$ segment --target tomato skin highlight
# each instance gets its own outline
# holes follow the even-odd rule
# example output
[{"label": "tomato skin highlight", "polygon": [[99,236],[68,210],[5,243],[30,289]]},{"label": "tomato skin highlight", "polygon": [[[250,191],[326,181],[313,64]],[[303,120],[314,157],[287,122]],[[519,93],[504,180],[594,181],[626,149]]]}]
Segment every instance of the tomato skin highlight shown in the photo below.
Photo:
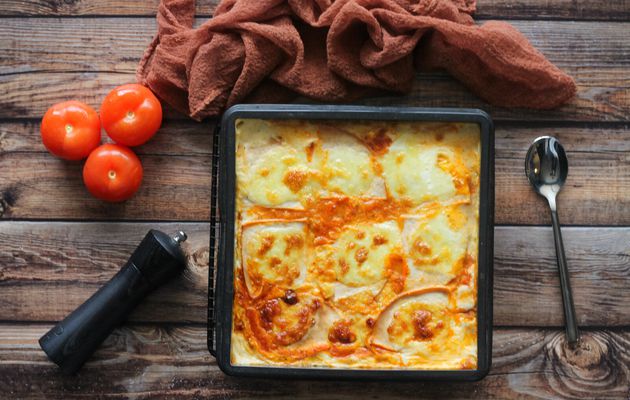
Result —
[{"label": "tomato skin highlight", "polygon": [[83,169],[83,178],[85,185],[90,193],[95,197],[102,200],[112,202],[118,202],[126,200],[133,196],[138,189],[142,181],[143,175],[143,169],[140,161],[133,151],[126,147],[115,144],[103,144],[93,151],[87,159]]},{"label": "tomato skin highlight", "polygon": [[101,105],[100,111],[102,124],[109,137],[117,143],[127,146],[137,146],[145,143],[155,134],[162,124],[162,108],[160,102],[150,89],[138,84],[127,84],[115,88],[106,96]]},{"label": "tomato skin highlight", "polygon": [[86,157],[100,144],[101,136],[101,127],[99,117],[95,110],[86,104],[74,100],[55,104],[48,109],[42,120],[40,131],[42,142],[49,152],[58,157],[68,160],[80,160]]}]

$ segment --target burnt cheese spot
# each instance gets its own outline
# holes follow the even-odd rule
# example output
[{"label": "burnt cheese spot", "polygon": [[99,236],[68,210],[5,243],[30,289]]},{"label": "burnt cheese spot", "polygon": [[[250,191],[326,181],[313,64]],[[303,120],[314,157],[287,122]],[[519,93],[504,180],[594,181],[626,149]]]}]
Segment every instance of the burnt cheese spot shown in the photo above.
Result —
[{"label": "burnt cheese spot", "polygon": [[358,249],[355,254],[355,259],[357,262],[357,263],[361,264],[367,260],[368,255],[369,251],[364,247],[362,247]]},{"label": "burnt cheese spot", "polygon": [[291,305],[295,305],[298,301],[298,297],[294,290],[288,289],[282,299],[286,304]]},{"label": "burnt cheese spot", "polygon": [[274,240],[275,240],[273,236],[266,236],[262,238],[261,245],[257,252],[258,256],[262,256],[266,254],[271,248],[273,246]]},{"label": "burnt cheese spot", "polygon": [[290,251],[293,249],[298,249],[303,247],[304,241],[302,237],[300,235],[294,234],[295,235],[290,235],[285,238],[285,242],[286,246],[285,251],[285,255],[289,255]]},{"label": "burnt cheese spot", "polygon": [[448,156],[442,153],[440,153],[437,155],[437,159],[436,161],[438,166],[444,170],[448,169],[449,168],[450,160]]},{"label": "burnt cheese spot", "polygon": [[329,341],[335,343],[348,344],[353,343],[356,339],[356,334],[351,331],[350,326],[350,321],[346,320],[341,320],[335,322],[329,330],[328,337]]},{"label": "burnt cheese spot", "polygon": [[390,283],[392,284],[392,288],[396,293],[400,293],[404,289],[406,277],[408,274],[408,269],[406,263],[404,259],[400,254],[393,253],[388,255],[386,262],[387,269]]},{"label": "burnt cheese spot", "polygon": [[463,177],[453,177],[453,183],[456,189],[460,192],[467,190],[470,192],[470,188],[472,185],[471,180],[469,176],[465,176]]},{"label": "burnt cheese spot", "polygon": [[381,235],[378,234],[373,237],[373,245],[376,246],[378,246],[387,243],[387,239]]},{"label": "burnt cheese spot", "polygon": [[349,266],[345,259],[339,259],[339,264],[342,274],[346,274],[349,270]]},{"label": "burnt cheese spot", "polygon": [[273,299],[266,301],[263,305],[260,310],[260,314],[263,324],[266,328],[270,328],[274,318],[281,313],[281,310],[279,302],[277,299]]},{"label": "burnt cheese spot", "polygon": [[434,334],[428,325],[432,318],[432,314],[428,311],[424,310],[418,310],[413,313],[412,319],[414,331],[414,338],[418,340],[427,340],[432,338]]},{"label": "burnt cheese spot", "polygon": [[237,331],[241,331],[244,329],[244,325],[240,318],[235,318],[234,321],[234,330]]},{"label": "burnt cheese spot", "polygon": [[306,183],[307,179],[307,172],[301,170],[297,170],[290,170],[284,175],[283,182],[292,192],[297,193],[303,188]]},{"label": "burnt cheese spot", "polygon": [[457,127],[457,126],[451,123],[447,123],[445,124],[438,124],[434,126],[435,131],[434,136],[436,141],[440,142],[443,141],[446,134],[450,134],[457,133],[458,128]]},{"label": "burnt cheese spot", "polygon": [[310,142],[305,148],[307,159],[308,162],[311,162],[315,148],[315,142]]},{"label": "burnt cheese spot", "polygon": [[476,367],[476,361],[472,358],[468,357],[461,362],[461,368],[464,369],[475,369]]},{"label": "burnt cheese spot", "polygon": [[431,249],[429,245],[425,242],[420,239],[417,239],[414,243],[414,248],[419,254],[424,255],[430,255],[431,253]]},{"label": "burnt cheese spot", "polygon": [[329,241],[326,237],[320,236],[318,236],[313,239],[313,245],[318,246],[320,246],[329,243]]},{"label": "burnt cheese spot", "polygon": [[275,268],[280,265],[282,264],[282,260],[276,257],[272,257],[269,262],[270,267]]},{"label": "burnt cheese spot", "polygon": [[388,136],[386,128],[380,128],[375,132],[369,135],[365,139],[365,144],[374,154],[381,155],[387,152],[393,140]]}]

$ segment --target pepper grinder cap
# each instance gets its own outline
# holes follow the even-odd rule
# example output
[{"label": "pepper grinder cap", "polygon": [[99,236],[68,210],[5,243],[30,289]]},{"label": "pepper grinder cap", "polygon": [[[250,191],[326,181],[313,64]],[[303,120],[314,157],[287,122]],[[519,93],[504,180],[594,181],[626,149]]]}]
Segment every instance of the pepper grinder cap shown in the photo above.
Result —
[{"label": "pepper grinder cap", "polygon": [[153,286],[159,286],[184,270],[186,266],[186,258],[179,244],[187,239],[187,236],[182,230],[172,237],[160,231],[151,229],[131,256],[130,260]]}]

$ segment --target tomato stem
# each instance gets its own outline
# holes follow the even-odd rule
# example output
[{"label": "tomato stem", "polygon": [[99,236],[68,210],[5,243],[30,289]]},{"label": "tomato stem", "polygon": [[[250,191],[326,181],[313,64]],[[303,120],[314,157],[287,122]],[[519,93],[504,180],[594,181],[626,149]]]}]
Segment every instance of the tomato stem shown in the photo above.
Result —
[{"label": "tomato stem", "polygon": [[72,132],[73,128],[74,127],[70,124],[66,124],[65,127],[66,132],[68,133]]},{"label": "tomato stem", "polygon": [[109,172],[108,170],[108,177],[113,180],[114,179],[116,178],[116,172],[114,170],[110,170]]}]

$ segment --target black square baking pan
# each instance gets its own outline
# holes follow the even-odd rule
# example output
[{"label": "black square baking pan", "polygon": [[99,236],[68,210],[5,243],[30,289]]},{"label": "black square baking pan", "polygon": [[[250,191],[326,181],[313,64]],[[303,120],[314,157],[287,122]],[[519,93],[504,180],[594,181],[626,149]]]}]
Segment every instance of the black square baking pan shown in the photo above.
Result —
[{"label": "black square baking pan", "polygon": [[[488,373],[491,363],[492,335],[493,242],[494,188],[494,131],[491,119],[484,111],[473,109],[420,108],[404,108],[328,105],[252,105],[236,105],[226,111],[214,134],[212,173],[210,256],[208,310],[208,348],[216,358],[220,368],[228,375],[273,378],[298,378],[376,380],[445,380],[474,381],[482,378]],[[473,368],[453,369],[367,368],[363,366],[359,368],[330,366],[234,365],[231,357],[233,313],[235,290],[235,230],[237,181],[236,132],[236,121],[249,119],[264,120],[325,121],[330,125],[350,121],[365,122],[376,121],[387,124],[420,122],[439,123],[461,123],[476,124],[479,128],[478,237],[476,283],[476,306],[469,312],[476,316],[476,364]]]}]

